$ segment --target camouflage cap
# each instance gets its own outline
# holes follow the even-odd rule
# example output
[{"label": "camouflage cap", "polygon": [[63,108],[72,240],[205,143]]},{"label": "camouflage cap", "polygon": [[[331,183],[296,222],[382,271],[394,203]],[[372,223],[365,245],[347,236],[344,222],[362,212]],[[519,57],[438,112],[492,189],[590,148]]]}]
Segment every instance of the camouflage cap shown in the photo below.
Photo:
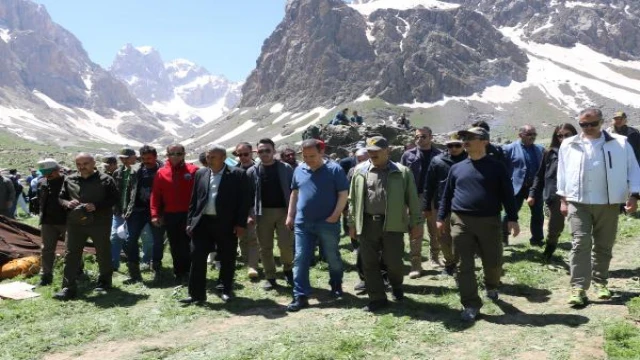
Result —
[{"label": "camouflage cap", "polygon": [[389,146],[387,139],[381,136],[373,136],[375,137],[368,138],[366,142],[366,147],[367,151],[377,151],[388,148]]},{"label": "camouflage cap", "polygon": [[463,142],[458,132],[452,132],[448,134],[448,137],[446,141],[445,140],[445,144],[454,143],[461,143]]},{"label": "camouflage cap", "polygon": [[489,132],[485,129],[480,127],[473,127],[467,130],[462,130],[457,133],[463,140],[464,142],[464,138],[471,135],[472,136],[478,136],[480,140],[489,140],[490,136]]},{"label": "camouflage cap", "polygon": [[618,112],[615,112],[613,117],[614,119],[617,118],[623,118],[623,119],[627,118],[627,116],[625,112],[621,111],[616,111]]}]

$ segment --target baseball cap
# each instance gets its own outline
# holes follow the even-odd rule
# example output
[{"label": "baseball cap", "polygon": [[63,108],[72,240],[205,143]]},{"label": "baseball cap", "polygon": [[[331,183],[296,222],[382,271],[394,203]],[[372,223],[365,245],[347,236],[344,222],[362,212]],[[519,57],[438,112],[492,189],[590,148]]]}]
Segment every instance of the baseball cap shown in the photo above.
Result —
[{"label": "baseball cap", "polygon": [[367,151],[377,151],[388,148],[389,145],[387,139],[381,136],[373,136],[375,137],[368,138],[366,142],[367,145],[366,148]]},{"label": "baseball cap", "polygon": [[490,138],[489,132],[483,128],[479,127],[472,127],[471,129],[458,131],[457,135],[461,138],[464,139],[465,136],[474,135],[472,136],[477,136],[482,140],[489,140]]},{"label": "baseball cap", "polygon": [[615,111],[613,118],[618,118],[618,117],[622,118],[626,118],[627,116],[625,112],[621,111],[617,111],[616,113]]},{"label": "baseball cap", "polygon": [[119,153],[118,158],[126,158],[132,156],[136,156],[136,153],[134,149],[130,147],[125,147],[121,149]]},{"label": "baseball cap", "polygon": [[448,134],[449,136],[445,142],[445,144],[454,143],[461,143],[463,142],[458,132],[453,132]]},{"label": "baseball cap", "polygon": [[45,175],[45,176],[50,174],[54,171],[59,169],[60,167],[58,163],[55,159],[49,158],[42,160],[37,163],[38,167],[38,171],[43,175]]}]

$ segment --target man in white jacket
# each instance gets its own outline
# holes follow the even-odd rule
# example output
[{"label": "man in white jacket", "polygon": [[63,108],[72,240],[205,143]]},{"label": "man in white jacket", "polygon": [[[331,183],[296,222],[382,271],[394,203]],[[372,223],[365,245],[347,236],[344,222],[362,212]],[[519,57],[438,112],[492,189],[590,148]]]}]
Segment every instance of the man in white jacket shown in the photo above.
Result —
[{"label": "man in white jacket", "polygon": [[571,231],[573,235],[570,264],[572,292],[568,303],[576,307],[586,305],[587,297],[585,291],[589,289],[592,278],[598,299],[609,299],[611,294],[607,287],[608,272],[617,230],[621,204],[625,204],[626,212],[636,212],[640,189],[640,169],[633,150],[625,137],[608,133],[602,130],[603,118],[602,112],[597,109],[586,109],[580,113],[579,124],[583,133],[564,140],[560,148],[557,174],[558,194],[561,198],[561,211],[564,216],[568,215]]}]

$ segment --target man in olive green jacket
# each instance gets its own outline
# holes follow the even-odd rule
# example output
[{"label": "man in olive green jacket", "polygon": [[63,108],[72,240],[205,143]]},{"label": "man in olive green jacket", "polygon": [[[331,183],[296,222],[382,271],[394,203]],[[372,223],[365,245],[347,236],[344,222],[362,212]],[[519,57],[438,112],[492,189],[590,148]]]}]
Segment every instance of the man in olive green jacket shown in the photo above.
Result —
[{"label": "man in olive green jacket", "polygon": [[389,151],[387,139],[379,136],[367,139],[367,148],[370,160],[362,163],[356,167],[351,182],[349,196],[350,212],[349,216],[350,234],[353,238],[359,236],[366,287],[370,302],[363,310],[368,311],[375,311],[388,305],[383,279],[380,270],[380,256],[388,268],[388,277],[391,285],[394,301],[401,301],[404,297],[402,286],[404,271],[403,257],[404,251],[404,233],[410,230],[411,239],[422,237],[424,220],[420,210],[420,204],[413,175],[407,167],[389,160]]}]

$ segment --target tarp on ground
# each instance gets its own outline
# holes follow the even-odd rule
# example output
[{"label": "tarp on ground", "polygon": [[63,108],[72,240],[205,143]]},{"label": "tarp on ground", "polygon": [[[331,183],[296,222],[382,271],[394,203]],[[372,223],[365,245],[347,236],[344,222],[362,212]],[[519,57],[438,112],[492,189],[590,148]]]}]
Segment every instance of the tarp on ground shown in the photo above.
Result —
[{"label": "tarp on ground", "polygon": [[[41,233],[39,229],[12,219],[0,215],[0,266],[12,260],[27,256],[40,255],[42,242]],[[56,248],[56,254],[63,254],[65,250],[64,239],[60,238]],[[88,243],[85,247],[85,252],[96,254],[92,244]]]}]

